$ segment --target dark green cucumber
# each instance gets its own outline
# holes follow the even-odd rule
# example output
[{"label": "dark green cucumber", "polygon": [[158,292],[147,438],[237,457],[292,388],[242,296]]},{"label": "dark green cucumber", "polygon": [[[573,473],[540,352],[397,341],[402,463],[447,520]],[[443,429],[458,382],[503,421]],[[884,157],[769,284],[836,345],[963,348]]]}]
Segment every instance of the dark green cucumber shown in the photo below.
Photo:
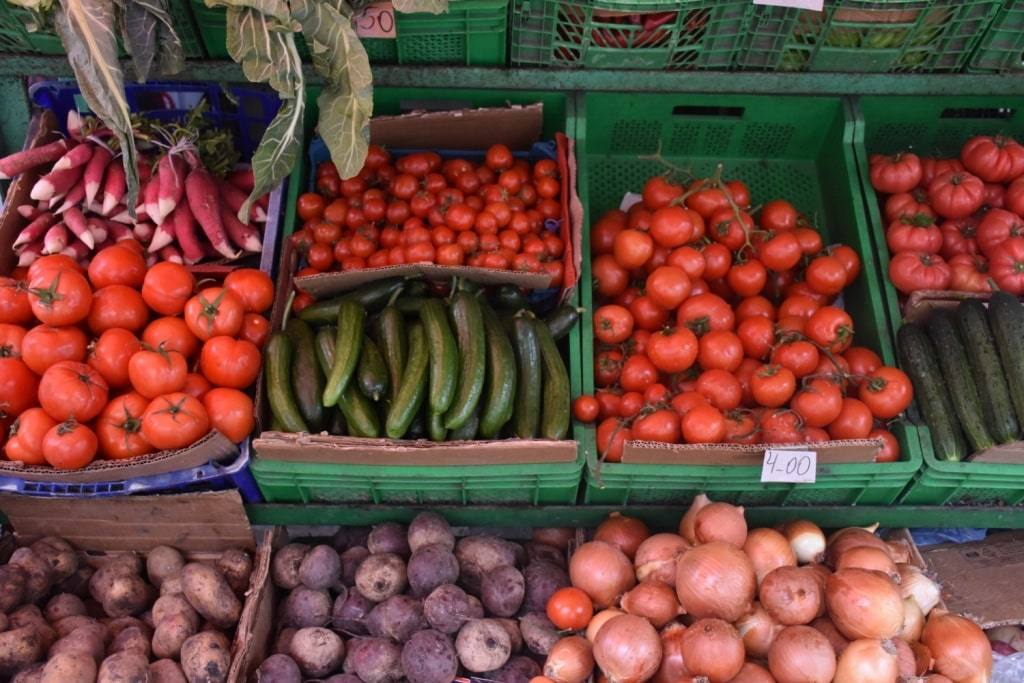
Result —
[{"label": "dark green cucumber", "polygon": [[513,346],[515,352],[517,373],[517,386],[512,427],[514,435],[519,438],[536,438],[540,425],[542,388],[543,376],[540,343],[532,318],[525,316],[515,316],[510,323]]},{"label": "dark green cucumber", "polygon": [[992,295],[988,309],[988,318],[997,343],[998,350],[1009,388],[1011,398],[1018,420],[1024,426],[1024,305],[1014,296],[1005,292],[997,292]]},{"label": "dark green cucumber", "polygon": [[569,333],[579,320],[582,309],[566,304],[560,306],[546,317],[544,321],[548,327],[553,338],[557,341],[569,334]]},{"label": "dark green cucumber", "polygon": [[427,419],[427,430],[428,436],[432,441],[441,442],[446,440],[447,430],[444,424],[444,415],[440,415],[428,412]]},{"label": "dark green cucumber", "polygon": [[344,300],[339,305],[337,319],[337,329],[334,358],[323,394],[323,405],[327,407],[335,405],[354,373],[361,350],[364,333],[365,308],[361,304],[353,300]]},{"label": "dark green cucumber", "polygon": [[407,344],[404,315],[394,306],[387,306],[375,319],[372,326],[372,331],[388,371],[390,396],[393,399],[398,389],[404,368],[407,351]]},{"label": "dark green cucumber", "polygon": [[[452,405],[457,385],[459,361],[455,338],[452,332],[444,305],[440,299],[426,299],[420,310],[420,316],[429,348],[429,359],[430,373],[429,410],[436,414],[445,414]],[[410,336],[408,347],[411,356],[414,347]]]},{"label": "dark green cucumber", "polygon": [[486,348],[483,315],[480,303],[475,295],[464,290],[459,290],[451,297],[450,312],[456,333],[460,363],[458,384],[458,388],[452,404],[445,416],[445,428],[450,429],[457,429],[467,421],[476,409],[483,391],[486,368]]},{"label": "dark green cucumber", "polygon": [[419,278],[407,279],[402,289],[402,297],[421,297],[429,295],[429,284],[424,280]]},{"label": "dark green cucumber", "polygon": [[358,437],[375,438],[380,437],[380,421],[373,402],[365,396],[355,382],[350,382],[339,398],[338,407],[344,416],[349,435]]},{"label": "dark green cucumber", "polygon": [[956,315],[959,330],[963,338],[971,371],[975,378],[982,412],[986,416],[989,432],[1000,444],[1016,440],[1020,434],[1020,429],[1010,396],[1005,374],[998,353],[992,331],[988,324],[984,305],[980,300],[965,300],[958,306]]},{"label": "dark green cucumber", "polygon": [[904,324],[898,332],[897,339],[901,366],[911,379],[914,387],[916,401],[930,430],[934,452],[937,459],[947,461],[960,461],[967,457],[970,453],[953,406],[947,392],[932,343],[923,330],[915,324]]},{"label": "dark green cucumber", "polygon": [[403,437],[409,429],[410,425],[422,406],[427,389],[427,379],[429,363],[429,355],[424,324],[417,322],[409,326],[408,340],[409,354],[399,390],[389,410],[386,422],[386,433],[389,438],[396,439]]},{"label": "dark green cucumber", "polygon": [[550,331],[544,321],[534,319],[534,325],[539,342],[543,367],[543,395],[541,413],[540,436],[549,439],[561,440],[567,436],[570,420],[570,389],[568,371]]},{"label": "dark green cucumber", "polygon": [[267,344],[265,352],[266,384],[271,411],[274,418],[280,425],[283,431],[298,433],[309,431],[299,410],[292,390],[291,377],[291,370],[293,354],[293,346],[290,338],[283,331],[272,335]]},{"label": "dark green cucumber", "polygon": [[405,278],[390,278],[385,280],[375,281],[343,295],[312,304],[298,314],[301,319],[314,324],[332,324],[336,322],[338,317],[338,310],[344,300],[358,303],[364,310],[375,311],[384,307],[395,293],[402,289],[405,282]]},{"label": "dark green cucumber", "polygon": [[323,427],[325,419],[325,410],[321,402],[325,381],[324,376],[317,359],[313,333],[308,323],[298,318],[292,318],[286,324],[285,331],[292,343],[293,351],[291,378],[292,389],[299,410],[311,432],[319,432]]},{"label": "dark green cucumber", "polygon": [[987,430],[981,408],[978,390],[967,359],[967,353],[951,313],[944,310],[935,310],[927,325],[927,330],[935,349],[942,350],[936,354],[945,384],[946,390],[965,434],[974,452],[992,447],[996,443]]},{"label": "dark green cucumber", "polygon": [[475,411],[465,423],[457,429],[449,432],[447,437],[449,441],[467,441],[474,440],[477,435],[480,422],[479,413]]},{"label": "dark green cucumber", "polygon": [[517,311],[521,309],[528,308],[529,304],[521,289],[513,285],[506,284],[499,287],[495,290],[490,298],[490,300],[496,308],[507,311]]},{"label": "dark green cucumber", "polygon": [[275,431],[280,432],[287,431],[279,420],[272,413],[271,418],[270,431]]},{"label": "dark green cucumber", "polygon": [[503,427],[512,417],[515,401],[517,377],[515,355],[509,337],[496,314],[488,305],[482,304],[483,309],[487,355],[486,383],[479,413],[479,433],[483,439],[494,439]]},{"label": "dark green cucumber", "polygon": [[316,356],[321,369],[325,374],[329,373],[334,361],[334,351],[337,333],[335,326],[321,328],[317,332],[314,340]]},{"label": "dark green cucumber", "polygon": [[383,356],[374,341],[368,336],[364,336],[362,349],[357,368],[357,382],[362,393],[375,402],[381,400],[387,392],[389,381],[387,368]]},{"label": "dark green cucumber", "polygon": [[414,416],[403,438],[409,440],[423,439],[428,438],[427,429],[427,418],[426,413],[429,411],[423,406]]},{"label": "dark green cucumber", "polygon": [[410,296],[401,296],[394,302],[393,306],[404,315],[409,316],[414,316],[419,314],[424,304],[431,297],[421,296],[414,297]]}]

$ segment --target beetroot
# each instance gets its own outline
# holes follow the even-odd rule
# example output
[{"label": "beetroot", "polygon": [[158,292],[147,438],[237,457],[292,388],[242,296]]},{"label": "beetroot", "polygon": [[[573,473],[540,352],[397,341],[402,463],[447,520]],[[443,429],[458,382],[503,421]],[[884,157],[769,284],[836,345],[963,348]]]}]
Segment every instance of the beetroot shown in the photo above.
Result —
[{"label": "beetroot", "polygon": [[520,617],[519,622],[523,640],[530,651],[539,655],[547,655],[549,651],[561,637],[560,633],[543,612],[531,612]]},{"label": "beetroot", "polygon": [[567,568],[567,561],[565,553],[557,547],[543,543],[531,541],[524,545],[527,560],[527,564],[537,561],[546,561],[565,569]]},{"label": "beetroot", "polygon": [[317,545],[306,554],[301,563],[298,570],[299,580],[307,587],[313,589],[326,590],[339,580],[341,573],[341,560],[337,552],[329,545]]},{"label": "beetroot", "polygon": [[455,678],[458,670],[458,660],[454,646],[448,636],[435,630],[423,630],[413,635],[404,646],[401,655],[402,666],[409,683],[447,683]]},{"label": "beetroot", "polygon": [[389,553],[380,553],[370,555],[359,567],[356,572],[355,581],[356,588],[367,598],[376,602],[382,601],[403,591],[407,584],[407,576],[406,565],[402,558],[395,554]]},{"label": "beetroot", "polygon": [[292,658],[284,654],[275,654],[266,659],[260,666],[256,676],[258,680],[272,681],[275,683],[302,683],[302,678],[301,673],[297,664]]},{"label": "beetroot", "polygon": [[396,644],[386,639],[380,638],[361,638],[351,641],[349,654],[344,663],[345,673],[353,673],[365,683],[391,683],[399,681],[403,676],[401,661],[401,648]]},{"label": "beetroot", "polygon": [[511,642],[507,632],[501,625],[490,619],[474,619],[465,623],[458,633],[455,644],[460,662],[470,672],[479,673],[500,668],[507,662],[511,654]]},{"label": "beetroot", "polygon": [[427,625],[424,619],[422,601],[403,595],[396,595],[377,605],[369,614],[366,621],[366,627],[373,636],[389,638],[403,644],[416,632],[425,629]]},{"label": "beetroot", "polygon": [[487,613],[493,616],[504,617],[509,617],[517,613],[523,602],[525,591],[525,582],[522,574],[515,567],[506,565],[494,569],[484,574],[481,587],[481,599]]},{"label": "beetroot", "polygon": [[461,588],[447,583],[435,589],[424,601],[424,615],[431,627],[446,634],[456,633],[468,619],[483,618],[483,610],[479,603],[474,605],[469,596]]},{"label": "beetroot", "polygon": [[453,583],[459,578],[459,565],[456,558],[449,548],[441,544],[424,545],[412,553],[407,569],[409,582],[413,595],[424,598],[440,585]]},{"label": "beetroot", "polygon": [[335,601],[333,607],[331,621],[331,627],[336,631],[352,635],[365,635],[367,631],[365,624],[366,617],[373,609],[375,604],[364,597],[356,589],[348,591],[346,595],[339,595]]},{"label": "beetroot", "polygon": [[455,539],[448,523],[440,514],[432,512],[421,512],[413,519],[409,526],[407,536],[409,547],[413,553],[425,546],[439,544],[451,551],[455,545]]},{"label": "beetroot", "polygon": [[570,586],[569,576],[563,568],[546,561],[538,560],[530,563],[523,572],[526,586],[523,608],[527,611],[543,612],[552,594],[561,588]]},{"label": "beetroot", "polygon": [[303,586],[297,586],[283,602],[281,610],[282,614],[281,620],[284,625],[299,628],[327,625],[331,618],[332,612],[332,602],[327,590],[316,590]]},{"label": "beetroot", "polygon": [[396,523],[385,523],[374,526],[367,539],[367,547],[371,553],[389,553],[397,555],[403,558],[408,558],[411,552],[405,528],[401,525]]},{"label": "beetroot", "polygon": [[362,563],[370,554],[369,550],[362,546],[354,546],[344,551],[340,556],[341,564],[341,572],[340,581],[346,586],[350,587],[355,585],[355,578],[356,572]]},{"label": "beetroot", "polygon": [[528,683],[532,678],[542,676],[542,669],[538,663],[526,656],[518,656],[512,658],[503,666],[499,669],[483,674],[481,677],[497,683]]}]

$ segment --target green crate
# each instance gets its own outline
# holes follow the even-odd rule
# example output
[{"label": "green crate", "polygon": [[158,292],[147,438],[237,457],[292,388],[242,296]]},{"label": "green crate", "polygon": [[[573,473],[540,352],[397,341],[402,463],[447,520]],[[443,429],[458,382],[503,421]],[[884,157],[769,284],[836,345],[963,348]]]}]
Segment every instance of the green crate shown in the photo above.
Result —
[{"label": "green crate", "polygon": [[[743,37],[750,2],[743,0],[513,0],[511,62],[515,65],[625,69],[725,70],[733,68]],[[624,15],[656,15],[674,14],[663,23],[646,31],[643,24],[622,23]]]},{"label": "green crate", "polygon": [[[844,294],[845,305],[856,323],[856,343],[873,348],[888,363],[894,363],[895,355],[871,240],[867,230],[853,155],[853,122],[846,102],[838,97],[772,97],[737,95],[665,95],[596,93],[584,95],[576,118],[581,197],[591,222],[608,209],[617,207],[625,191],[638,192],[647,178],[664,170],[658,163],[640,158],[660,150],[669,162],[708,174],[719,161],[725,165],[727,178],[742,178],[750,187],[755,204],[783,196],[814,221],[827,243],[842,241],[857,250],[863,261],[862,274]],[[819,465],[816,484],[760,484],[760,466],[647,465],[597,462],[594,427],[586,428],[583,443],[587,457],[586,502],[598,505],[684,503],[703,490],[714,498],[749,504],[889,504],[897,499],[922,462],[916,427],[895,430],[902,451],[901,462]],[[593,393],[592,291],[584,286],[583,383],[584,393]],[[590,260],[585,258],[582,282],[590,282]],[[588,237],[584,234],[584,254],[589,253]]]},{"label": "green crate", "polygon": [[1018,72],[1024,68],[1024,0],[1007,0],[1005,4],[987,30],[969,63],[967,72]]},{"label": "green crate", "polygon": [[[988,96],[926,97],[894,96],[861,97],[852,103],[858,131],[855,154],[868,217],[868,223],[883,276],[881,281],[889,323],[894,333],[900,327],[903,318],[898,295],[888,278],[889,252],[885,240],[885,227],[876,193],[870,185],[868,159],[871,153],[893,153],[910,148],[922,155],[958,156],[962,146],[971,136],[1003,134],[1024,138],[1024,97]],[[901,501],[908,504],[976,504],[998,502],[1013,504],[1024,501],[1024,465],[939,461],[935,458],[928,431],[921,427],[921,438],[924,466]]]},{"label": "green crate", "polygon": [[[396,39],[368,38],[361,40],[373,64],[444,64],[478,66],[504,65],[506,61],[506,45],[508,0],[450,0],[448,13],[438,15],[423,13],[395,13]],[[209,8],[200,0],[190,0],[206,50],[212,58],[229,59],[226,44],[226,11],[222,8]],[[309,48],[300,34],[296,39],[300,55],[305,62],[310,60]]]},{"label": "green crate", "polygon": [[998,10],[1002,0],[826,0],[823,12],[767,6],[755,7],[748,28],[747,43],[738,60],[741,68],[748,70],[792,71],[869,72],[875,73],[894,72],[956,73],[963,69]]},{"label": "green crate", "polygon": [[[572,505],[576,502],[584,464],[583,450],[578,448],[575,462],[449,467],[423,466],[362,466],[276,461],[254,454],[251,469],[267,502],[332,502],[387,504],[457,504]],[[419,108],[425,103],[447,102],[452,108],[491,107],[542,102],[544,106],[542,137],[550,140],[558,131],[573,136],[576,121],[574,101],[564,93],[490,90],[440,90],[425,88],[380,88],[374,91],[375,115],[393,115]],[[304,155],[290,177],[285,216],[285,237],[293,232],[297,223],[295,205],[298,197],[307,187],[309,166]],[[580,354],[582,325],[577,325],[562,344],[568,356],[571,387],[574,396],[580,394],[582,379]],[[317,118],[317,88],[310,88],[307,94],[306,139],[312,134]],[[573,437],[578,441],[582,435],[578,424]],[[576,291],[573,301],[578,303],[580,294]]]}]

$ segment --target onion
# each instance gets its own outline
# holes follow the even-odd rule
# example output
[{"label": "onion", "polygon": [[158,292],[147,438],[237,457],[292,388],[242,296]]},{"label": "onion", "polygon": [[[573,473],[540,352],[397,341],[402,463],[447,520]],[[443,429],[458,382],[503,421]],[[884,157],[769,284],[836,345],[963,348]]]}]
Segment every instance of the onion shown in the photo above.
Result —
[{"label": "onion", "polygon": [[709,498],[702,493],[696,496],[693,500],[690,507],[681,519],[679,526],[679,535],[689,542],[692,545],[697,543],[695,531],[695,526],[696,516],[699,511],[711,503]]},{"label": "onion", "polygon": [[924,626],[925,617],[915,599],[907,597],[903,599],[904,609],[904,621],[900,632],[898,638],[909,643],[915,642],[919,640]]},{"label": "onion", "polygon": [[674,587],[676,578],[676,565],[679,557],[690,548],[690,544],[679,535],[668,533],[660,533],[651,536],[642,542],[636,552],[634,559],[635,572],[638,580],[655,579]]},{"label": "onion", "polygon": [[544,666],[544,675],[555,683],[583,683],[591,676],[594,666],[594,660],[591,643],[583,637],[575,635],[563,638],[554,644],[548,653]]},{"label": "onion", "polygon": [[756,588],[756,579],[752,563],[740,549],[723,542],[713,542],[689,550],[679,559],[677,569],[676,591],[680,604],[685,611],[697,618],[719,618],[733,623],[750,610]]},{"label": "onion", "polygon": [[907,682],[908,683],[955,683],[949,678],[940,674],[930,674]]},{"label": "onion", "polygon": [[594,536],[594,540],[607,542],[619,548],[628,558],[633,559],[640,544],[651,535],[648,528],[642,520],[632,517],[624,516],[617,512],[613,512],[598,527]]},{"label": "onion", "polygon": [[911,678],[918,675],[917,668],[917,661],[914,652],[906,641],[898,638],[887,642],[892,643],[895,650],[897,661],[898,678],[902,680],[906,678]]},{"label": "onion", "polygon": [[857,568],[879,571],[888,575],[896,581],[900,580],[900,575],[888,552],[875,547],[865,546],[854,546],[837,557],[835,564],[836,572],[842,569]]},{"label": "onion", "polygon": [[914,655],[916,664],[916,671],[917,675],[923,675],[933,668],[934,662],[931,652],[923,643],[917,642],[911,642],[909,646]]},{"label": "onion", "polygon": [[879,572],[860,569],[848,569],[834,573],[828,580],[825,593],[827,608],[833,622],[842,634],[852,640],[862,638],[877,638],[881,639],[895,637],[901,630],[903,623],[903,605],[898,588],[888,576]]},{"label": "onion", "polygon": [[595,641],[597,634],[602,626],[613,617],[625,614],[622,610],[615,608],[609,608],[595,614],[591,619],[587,626],[585,635],[588,641],[592,643]]},{"label": "onion", "polygon": [[760,665],[752,662],[745,662],[740,671],[729,683],[776,683],[775,678],[771,675],[767,669]]},{"label": "onion", "polygon": [[759,593],[761,603],[770,616],[784,626],[808,624],[817,617],[823,600],[823,593],[820,583],[812,570],[798,567],[779,567],[767,575],[761,585]]},{"label": "onion", "polygon": [[929,616],[922,633],[922,643],[927,646],[935,660],[934,669],[957,683],[987,683],[992,671],[992,653],[990,645],[983,631],[973,622],[965,618],[952,615],[944,610],[936,609]]},{"label": "onion", "polygon": [[898,564],[897,569],[900,576],[900,593],[905,598],[912,597],[918,604],[923,614],[927,616],[938,604],[941,599],[941,589],[939,585],[928,577],[923,571],[914,565],[906,564]]},{"label": "onion", "polygon": [[911,555],[909,546],[904,541],[887,541],[886,543],[892,560],[896,563],[909,563],[911,560]]},{"label": "onion", "polygon": [[895,649],[891,642],[873,639],[854,640],[840,657],[837,664],[834,683],[896,683],[899,675],[898,662]]},{"label": "onion", "polygon": [[533,530],[532,537],[533,541],[553,546],[563,550],[567,549],[570,541],[574,539],[576,532],[575,528],[569,527],[554,527],[552,528],[537,528]]},{"label": "onion", "polygon": [[594,644],[593,653],[596,663],[608,677],[610,683],[639,683],[652,677],[659,668],[662,657],[662,649],[661,640],[657,632],[645,618],[627,614],[616,617],[608,621],[598,634]]},{"label": "onion", "polygon": [[697,512],[694,524],[695,535],[698,543],[707,543],[718,541],[727,543],[741,549],[745,542],[747,534],[747,526],[744,516],[744,509],[724,502],[714,502],[704,507]]},{"label": "onion", "polygon": [[767,528],[757,528],[749,532],[743,546],[744,551],[752,561],[759,586],[765,576],[775,568],[785,566],[795,566],[797,562],[796,557],[786,537],[777,531]]},{"label": "onion", "polygon": [[[814,563],[804,566],[808,571],[812,573],[818,581],[822,591],[823,597],[825,591],[828,579],[832,573],[824,564]],[[823,598],[818,615],[820,617],[826,615],[826,605]]]},{"label": "onion", "polygon": [[832,681],[836,668],[836,656],[834,650],[826,638],[819,631],[807,626],[791,626],[785,628],[778,636],[769,653],[768,662],[770,671],[779,683],[815,683]]},{"label": "onion", "polygon": [[621,607],[626,613],[644,617],[648,619],[656,628],[661,628],[681,613],[675,592],[672,587],[660,581],[654,580],[647,580],[642,582],[621,597]]},{"label": "onion", "polygon": [[799,564],[805,564],[815,562],[819,562],[823,560],[826,547],[826,540],[823,532],[818,526],[808,520],[795,520],[785,523],[780,530],[783,535],[787,538]]},{"label": "onion", "polygon": [[735,628],[721,619],[700,619],[685,630],[682,639],[682,653],[686,668],[696,675],[706,676],[713,683],[726,683],[736,675],[743,666],[745,655],[743,642]]},{"label": "onion", "polygon": [[677,683],[687,677],[691,677],[692,673],[685,666],[682,651],[682,638],[686,630],[685,626],[677,623],[670,625],[661,631],[660,635],[663,653],[661,662],[657,672],[652,680],[655,683]]},{"label": "onion", "polygon": [[602,541],[591,541],[580,546],[570,559],[569,572],[572,585],[586,592],[598,608],[605,608],[616,604],[620,596],[635,585],[635,577],[632,564],[626,556],[617,547]]},{"label": "onion", "polygon": [[838,656],[848,647],[850,641],[841,634],[830,619],[825,615],[814,620],[810,625],[824,635],[830,643]]},{"label": "onion", "polygon": [[752,611],[738,620],[735,625],[744,643],[747,653],[752,657],[763,658],[767,656],[769,650],[777,635],[784,627],[772,618],[760,603],[755,602]]},{"label": "onion", "polygon": [[888,554],[889,550],[884,540],[874,534],[877,524],[869,528],[849,527],[836,532],[829,537],[826,548],[826,563],[834,567],[838,557],[851,548],[865,546],[878,548]]}]

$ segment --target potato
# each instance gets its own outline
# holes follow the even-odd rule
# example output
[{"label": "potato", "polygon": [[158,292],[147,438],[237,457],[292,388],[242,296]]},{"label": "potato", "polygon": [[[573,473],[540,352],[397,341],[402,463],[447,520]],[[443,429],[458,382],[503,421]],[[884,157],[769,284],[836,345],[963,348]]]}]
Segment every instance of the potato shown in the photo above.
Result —
[{"label": "potato", "polygon": [[282,603],[281,610],[281,624],[298,628],[313,627],[319,627],[327,625],[331,618],[332,608],[332,601],[327,590],[316,590],[300,585],[291,591]]},{"label": "potato", "polygon": [[273,557],[271,572],[274,584],[286,590],[292,590],[301,583],[298,573],[303,559],[309,551],[309,547],[303,544],[294,543],[283,546]]},{"label": "potato", "polygon": [[408,579],[412,593],[417,597],[425,597],[440,585],[456,583],[459,576],[459,564],[451,549],[442,544],[431,544],[420,547],[413,552],[407,567]]},{"label": "potato", "polygon": [[87,655],[94,659],[97,664],[101,662],[106,655],[106,647],[103,637],[103,631],[96,627],[88,626],[83,626],[55,642],[49,649],[49,657],[64,653],[75,653]]},{"label": "potato", "polygon": [[567,561],[565,552],[559,548],[548,544],[531,541],[524,544],[524,549],[526,553],[527,564],[537,561],[546,561],[565,569],[567,568]]},{"label": "potato", "polygon": [[274,645],[272,649],[273,654],[288,654],[290,650],[291,641],[297,631],[295,628],[288,627],[281,630],[275,639]]},{"label": "potato", "polygon": [[406,559],[410,556],[411,552],[405,527],[396,523],[389,522],[374,526],[368,536],[366,546],[371,554],[384,553],[391,553]]},{"label": "potato", "polygon": [[106,587],[106,591],[101,603],[107,615],[114,618],[139,614],[146,609],[153,596],[151,589],[139,575],[126,573],[112,577]]},{"label": "potato", "polygon": [[36,605],[24,605],[8,615],[10,628],[29,626],[35,629],[40,638],[41,643],[44,649],[48,649],[58,638],[56,631],[47,623],[40,610]]},{"label": "potato", "polygon": [[160,596],[173,595],[183,595],[183,590],[180,572],[173,575],[166,577],[160,587]]},{"label": "potato", "polygon": [[231,661],[230,650],[230,644],[226,636],[222,633],[214,631],[205,631],[188,638],[181,648],[181,664],[187,680],[191,683],[224,683],[227,679]]},{"label": "potato", "polygon": [[460,662],[468,671],[479,673],[498,669],[507,662],[511,654],[511,641],[508,634],[501,624],[489,619],[476,619],[468,622],[461,627],[455,642],[455,646]]},{"label": "potato", "polygon": [[561,588],[570,586],[570,580],[564,568],[548,561],[540,560],[533,560],[523,572],[526,588],[523,604],[523,610],[542,612],[546,610],[546,606],[552,594]]},{"label": "potato", "polygon": [[440,545],[451,551],[455,546],[455,538],[451,531],[450,526],[444,517],[435,512],[420,512],[410,523],[407,533],[407,542],[412,553],[416,553],[420,548],[430,545]]},{"label": "potato", "polygon": [[369,550],[363,546],[354,546],[344,551],[340,556],[342,569],[339,581],[349,588],[355,585],[355,576],[358,569],[362,563],[370,554]]},{"label": "potato", "polygon": [[27,586],[28,574],[23,568],[17,565],[7,564],[0,567],[0,611],[7,613],[21,604],[24,600]]},{"label": "potato", "polygon": [[406,642],[402,650],[401,660],[404,673],[410,683],[447,683],[455,678],[458,671],[459,660],[450,638],[436,630],[424,630],[416,633]]},{"label": "potato", "polygon": [[111,590],[115,581],[119,578],[125,576],[137,576],[137,572],[132,571],[129,560],[123,558],[128,556],[116,556],[109,559],[95,571],[90,579],[89,586],[90,595],[96,601],[102,604]]},{"label": "potato", "polygon": [[23,598],[25,602],[35,602],[47,594],[55,581],[55,575],[51,565],[30,548],[23,547],[15,549],[7,564],[18,566],[25,570],[26,578],[25,590]]},{"label": "potato", "polygon": [[40,683],[94,683],[97,675],[97,665],[94,659],[85,653],[60,653],[50,658],[46,664],[40,678]]},{"label": "potato", "polygon": [[517,613],[523,602],[525,591],[525,581],[521,572],[513,566],[506,565],[496,568],[484,574],[481,585],[481,599],[485,609],[490,615],[501,617],[510,617]]},{"label": "potato", "polygon": [[482,606],[473,603],[468,595],[460,588],[454,585],[446,584],[435,589],[424,601],[424,615],[431,627],[445,634],[455,634],[467,620],[484,617]]},{"label": "potato", "polygon": [[149,678],[148,683],[187,683],[185,676],[179,664],[173,660],[167,659],[160,659],[151,663],[148,668]]},{"label": "potato", "polygon": [[185,615],[192,624],[194,628],[198,630],[199,624],[199,616],[188,601],[182,596],[162,596],[153,604],[152,611],[153,620],[155,624],[159,625],[159,623],[174,615]]},{"label": "potato", "polygon": [[35,554],[50,566],[55,582],[60,582],[66,580],[77,572],[79,565],[79,557],[73,547],[66,540],[56,537],[45,537],[32,544],[31,548]]},{"label": "potato", "polygon": [[550,649],[561,637],[558,631],[543,612],[533,612],[525,614],[518,619],[523,640],[530,651],[539,655],[547,655]]},{"label": "potato", "polygon": [[59,621],[64,618],[70,616],[82,616],[86,614],[86,608],[84,602],[76,595],[65,593],[61,593],[53,597],[48,601],[44,610],[44,617],[51,623]]},{"label": "potato", "polygon": [[302,675],[298,666],[292,658],[285,654],[274,654],[265,660],[260,666],[257,672],[256,680],[268,683],[302,683]]},{"label": "potato", "polygon": [[179,550],[169,546],[157,546],[148,552],[146,558],[146,571],[150,581],[155,587],[160,588],[166,578],[178,574],[186,563]]},{"label": "potato", "polygon": [[370,613],[366,621],[366,626],[372,636],[389,638],[403,644],[415,633],[427,627],[423,612],[422,602],[412,597],[404,595],[396,595],[377,605]]},{"label": "potato", "polygon": [[290,655],[295,661],[304,675],[308,677],[320,677],[328,675],[336,671],[340,668],[345,657],[345,645],[342,639],[332,631],[318,627],[301,628],[294,634],[290,646]]},{"label": "potato", "polygon": [[84,616],[72,616],[66,617],[53,624],[58,637],[62,638],[83,626],[95,627],[103,634],[102,639],[106,640],[108,630],[106,625],[91,617],[82,615]]},{"label": "potato", "polygon": [[393,683],[398,681],[404,676],[401,661],[401,648],[389,640],[381,638],[358,638],[350,642],[349,656],[345,659],[344,666],[345,673],[354,673],[365,683]]},{"label": "potato", "polygon": [[83,599],[89,597],[89,582],[94,573],[93,567],[84,562],[80,562],[77,571],[56,585],[56,590],[61,593],[67,593],[75,595]]},{"label": "potato", "polygon": [[516,545],[499,537],[488,535],[476,535],[461,538],[456,545],[455,553],[460,566],[460,583],[470,594],[479,595],[483,576],[497,567],[516,564]]},{"label": "potato", "polygon": [[22,669],[10,679],[10,683],[40,683],[43,671],[45,668],[45,663],[36,663]]},{"label": "potato", "polygon": [[306,554],[299,567],[298,574],[300,582],[307,587],[316,590],[326,590],[336,583],[341,575],[341,560],[336,550],[329,545],[317,545]]},{"label": "potato", "polygon": [[9,620],[6,614],[0,613],[0,632],[8,630],[9,626]]},{"label": "potato", "polygon": [[353,674],[344,674],[337,674],[325,679],[324,678],[322,683],[365,683],[359,677]]},{"label": "potato", "polygon": [[175,614],[167,617],[158,623],[151,640],[152,652],[155,657],[177,659],[180,655],[181,649],[185,641],[198,633],[198,625],[183,614]]},{"label": "potato", "polygon": [[510,637],[512,654],[517,654],[522,650],[523,644],[523,637],[517,620],[513,618],[494,618],[494,621],[502,625]]},{"label": "potato", "polygon": [[356,635],[363,635],[367,633],[365,619],[376,604],[368,600],[354,588],[350,591],[347,591],[343,594],[339,594],[334,603],[330,623],[333,630]]},{"label": "potato", "polygon": [[224,550],[214,566],[225,578],[229,585],[236,594],[243,595],[249,588],[252,569],[252,559],[249,553],[239,548],[233,548]]},{"label": "potato", "polygon": [[108,649],[108,654],[125,651],[131,651],[140,653],[149,658],[151,651],[150,638],[141,628],[132,626],[121,630],[111,643]]},{"label": "potato", "polygon": [[118,652],[104,659],[100,666],[97,683],[148,683],[149,679],[148,672],[148,658],[136,652]]},{"label": "potato", "polygon": [[147,638],[151,637],[153,629],[141,618],[133,617],[129,616],[112,619],[106,622],[106,627],[110,638],[114,639],[124,630],[130,628],[138,628]]},{"label": "potato", "polygon": [[31,626],[21,626],[0,634],[0,674],[10,675],[40,659],[46,649],[40,636],[36,629]]},{"label": "potato", "polygon": [[237,623],[243,606],[222,575],[210,566],[196,562],[187,564],[182,570],[181,578],[184,595],[193,608],[208,621],[222,628],[230,628]]},{"label": "potato", "polygon": [[388,553],[370,554],[359,567],[356,573],[355,584],[360,593],[370,600],[376,602],[382,601],[403,591],[406,586],[407,578],[406,564],[399,555]]}]

